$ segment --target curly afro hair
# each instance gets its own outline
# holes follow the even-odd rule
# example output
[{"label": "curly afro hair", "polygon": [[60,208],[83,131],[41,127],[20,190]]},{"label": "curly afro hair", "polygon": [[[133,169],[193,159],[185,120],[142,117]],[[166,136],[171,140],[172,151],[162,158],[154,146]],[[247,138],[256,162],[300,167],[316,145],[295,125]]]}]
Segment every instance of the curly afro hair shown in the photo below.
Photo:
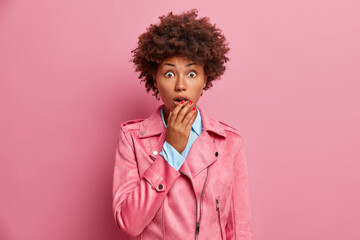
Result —
[{"label": "curly afro hair", "polygon": [[131,51],[133,59],[132,60],[136,67],[136,72],[140,72],[139,80],[145,83],[147,93],[152,90],[155,97],[159,100],[159,91],[155,86],[153,77],[156,73],[158,65],[165,58],[176,55],[184,55],[195,62],[204,66],[204,72],[207,76],[207,82],[204,91],[212,87],[212,81],[218,79],[224,73],[226,68],[224,64],[230,60],[226,55],[230,49],[228,47],[228,43],[225,37],[217,26],[211,24],[208,17],[196,19],[198,11],[193,9],[178,15],[174,15],[171,11],[167,16],[164,15],[159,17],[160,23],[157,25],[152,24],[146,29],[147,31],[139,36],[138,47]]},{"label": "curly afro hair", "polygon": [[229,59],[226,55],[229,50],[227,40],[216,25],[212,25],[207,17],[196,19],[198,10],[193,9],[178,15],[174,15],[171,11],[167,16],[159,16],[160,22],[157,26],[152,24],[148,27],[146,32],[139,36],[138,47],[131,51],[133,59],[132,60],[136,67],[136,71],[140,73],[139,79],[144,82],[148,93],[151,89],[155,97],[159,100],[158,96],[159,92],[154,83],[153,75],[155,75],[159,64],[165,58],[176,55],[184,55],[195,62],[204,66],[204,72],[207,76],[207,82],[204,91],[212,87],[212,81],[218,79],[224,72],[226,68],[224,65]]}]

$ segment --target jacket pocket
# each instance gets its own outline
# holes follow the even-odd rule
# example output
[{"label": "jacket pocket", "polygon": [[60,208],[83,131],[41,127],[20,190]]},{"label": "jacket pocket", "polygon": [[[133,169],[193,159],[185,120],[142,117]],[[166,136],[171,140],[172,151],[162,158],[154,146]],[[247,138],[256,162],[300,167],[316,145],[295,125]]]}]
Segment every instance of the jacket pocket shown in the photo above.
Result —
[{"label": "jacket pocket", "polygon": [[218,217],[219,226],[221,237],[222,240],[223,240],[222,228],[221,224],[220,211],[219,202],[219,198],[216,198],[216,209]]}]

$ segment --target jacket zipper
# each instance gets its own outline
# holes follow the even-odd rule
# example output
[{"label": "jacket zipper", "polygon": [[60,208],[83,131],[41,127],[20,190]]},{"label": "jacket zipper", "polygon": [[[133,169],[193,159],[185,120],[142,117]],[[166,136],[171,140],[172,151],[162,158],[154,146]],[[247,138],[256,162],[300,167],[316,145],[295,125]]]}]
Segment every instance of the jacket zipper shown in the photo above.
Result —
[{"label": "jacket zipper", "polygon": [[216,208],[218,215],[219,224],[221,236],[221,239],[223,239],[222,231],[221,226],[220,216],[219,201],[217,197],[216,202]]},{"label": "jacket zipper", "polygon": [[[195,189],[193,185],[192,180],[191,182],[193,189],[196,201],[196,219],[197,219],[196,223],[195,236],[195,240],[197,239],[197,235],[199,234],[200,228],[200,224],[202,212],[201,210],[202,204],[203,195],[205,187],[208,177],[209,167],[207,167],[207,173],[205,181],[203,187],[200,199],[200,216],[198,219],[198,203],[196,194]],[[190,179],[190,178],[186,173],[179,171],[181,173],[185,175]]]}]

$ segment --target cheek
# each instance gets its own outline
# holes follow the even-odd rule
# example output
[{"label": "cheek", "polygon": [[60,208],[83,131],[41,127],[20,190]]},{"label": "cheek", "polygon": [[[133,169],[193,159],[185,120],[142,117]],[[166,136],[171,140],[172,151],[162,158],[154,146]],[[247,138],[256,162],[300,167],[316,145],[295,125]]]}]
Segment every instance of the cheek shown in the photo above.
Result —
[{"label": "cheek", "polygon": [[160,97],[165,100],[165,99],[169,98],[167,92],[168,92],[167,89],[162,87],[163,88],[158,88]]},{"label": "cheek", "polygon": [[204,87],[204,85],[203,84],[199,84],[196,89],[197,94],[200,95]]},{"label": "cheek", "polygon": [[163,85],[163,84],[158,84],[157,86],[158,92],[159,90],[160,95],[163,95],[164,91],[165,93],[165,89]]}]

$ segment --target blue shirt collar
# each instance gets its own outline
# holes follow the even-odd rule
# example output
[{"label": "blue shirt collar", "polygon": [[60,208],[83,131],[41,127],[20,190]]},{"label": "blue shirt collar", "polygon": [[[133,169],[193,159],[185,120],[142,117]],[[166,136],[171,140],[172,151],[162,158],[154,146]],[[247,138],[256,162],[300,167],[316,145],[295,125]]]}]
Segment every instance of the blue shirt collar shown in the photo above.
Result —
[{"label": "blue shirt collar", "polygon": [[[193,131],[199,136],[201,134],[202,128],[202,120],[200,112],[198,108],[196,108],[198,113],[196,118],[192,126],[192,131]],[[167,126],[164,119],[164,112],[163,114],[164,107],[163,107],[160,112],[161,112],[161,116],[163,123],[166,129]]]}]

